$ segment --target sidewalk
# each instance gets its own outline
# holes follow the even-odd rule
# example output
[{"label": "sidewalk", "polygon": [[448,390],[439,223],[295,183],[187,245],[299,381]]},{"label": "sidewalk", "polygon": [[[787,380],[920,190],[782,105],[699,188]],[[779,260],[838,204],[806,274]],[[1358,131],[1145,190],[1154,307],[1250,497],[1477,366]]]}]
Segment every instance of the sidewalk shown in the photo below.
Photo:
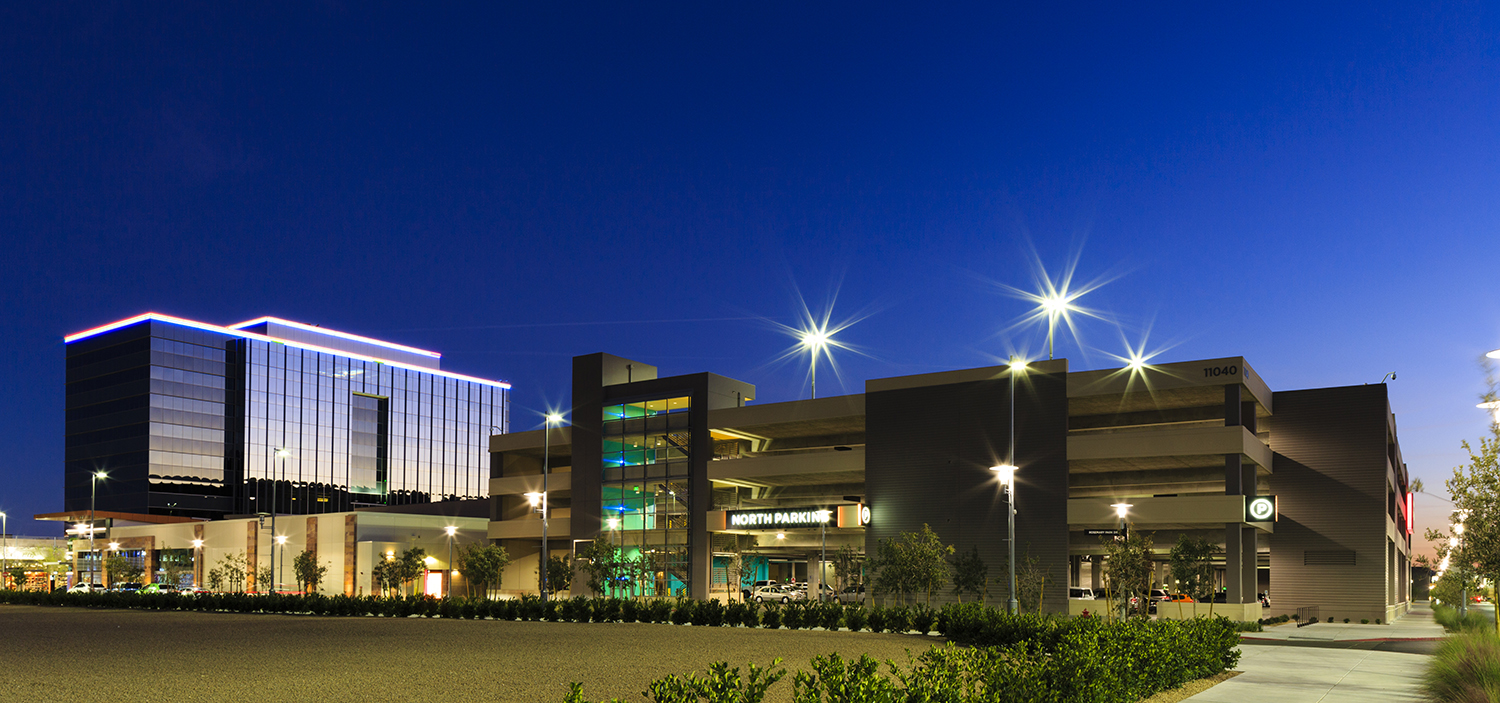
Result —
[{"label": "sidewalk", "polygon": [[1291,624],[1273,627],[1262,633],[1246,633],[1246,646],[1240,646],[1241,657],[1237,670],[1245,673],[1186,700],[1201,703],[1244,703],[1248,701],[1275,701],[1279,703],[1376,703],[1422,700],[1418,686],[1430,659],[1428,655],[1366,649],[1284,646],[1318,642],[1384,642],[1423,641],[1443,638],[1443,629],[1432,620],[1430,608],[1424,603],[1414,605],[1412,611],[1391,625],[1326,624],[1321,623],[1298,628]]},{"label": "sidewalk", "polygon": [[1319,623],[1299,627],[1294,623],[1286,623],[1265,628],[1264,632],[1243,634],[1242,640],[1268,640],[1295,641],[1300,640],[1323,641],[1385,641],[1408,640],[1432,640],[1445,638],[1445,630],[1434,621],[1430,607],[1426,602],[1415,602],[1408,613],[1390,624],[1384,625],[1369,624]]}]

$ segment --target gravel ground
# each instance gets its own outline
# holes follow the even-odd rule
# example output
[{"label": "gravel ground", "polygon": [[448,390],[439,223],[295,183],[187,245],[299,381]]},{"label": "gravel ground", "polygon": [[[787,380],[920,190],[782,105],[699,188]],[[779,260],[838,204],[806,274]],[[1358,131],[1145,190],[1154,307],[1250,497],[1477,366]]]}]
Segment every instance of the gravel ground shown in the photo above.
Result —
[{"label": "gravel ground", "polygon": [[629,624],[594,624],[256,615],[0,606],[0,701],[61,700],[71,703],[277,701],[505,701],[559,703],[571,681],[582,681],[587,699],[597,701],[617,696],[639,702],[650,678],[702,670],[719,659],[741,668],[780,656],[790,674],[771,689],[771,701],[790,701],[792,674],[816,655],[837,652],[847,657],[864,654],[905,664],[908,649],[916,655],[942,639],[912,635]]}]

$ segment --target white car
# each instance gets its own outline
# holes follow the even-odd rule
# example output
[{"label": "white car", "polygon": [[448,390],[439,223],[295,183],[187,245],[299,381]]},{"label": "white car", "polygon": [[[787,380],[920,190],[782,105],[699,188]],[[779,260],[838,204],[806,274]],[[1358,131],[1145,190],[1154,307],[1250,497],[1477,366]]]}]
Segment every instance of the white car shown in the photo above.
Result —
[{"label": "white car", "polygon": [[101,589],[97,589],[86,583],[80,583],[67,589],[67,593],[90,593]]},{"label": "white car", "polygon": [[1069,589],[1069,598],[1081,600],[1095,600],[1096,598],[1093,589],[1073,587]]},{"label": "white car", "polygon": [[752,593],[751,599],[757,603],[770,601],[775,602],[787,603],[793,600],[801,600],[804,596],[797,592],[791,591],[780,586],[772,585],[768,585],[755,589]]}]

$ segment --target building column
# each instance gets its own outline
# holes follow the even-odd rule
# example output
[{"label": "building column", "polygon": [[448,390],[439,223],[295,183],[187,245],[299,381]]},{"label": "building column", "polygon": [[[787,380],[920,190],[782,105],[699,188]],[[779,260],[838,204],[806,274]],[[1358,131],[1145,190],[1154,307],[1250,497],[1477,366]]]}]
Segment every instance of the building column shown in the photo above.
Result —
[{"label": "building column", "polygon": [[1245,603],[1258,603],[1258,529],[1253,527],[1243,527],[1242,531],[1244,547],[1241,578],[1244,585]]},{"label": "building column", "polygon": [[355,592],[356,560],[356,515],[350,514],[345,516],[343,573],[344,591],[346,596],[353,596]]},{"label": "building column", "polygon": [[1090,577],[1091,575],[1090,587],[1097,589],[1103,587],[1102,578],[1102,555],[1095,554],[1091,556],[1090,569]]},{"label": "building column", "polygon": [[205,574],[205,562],[207,551],[206,542],[204,542],[205,526],[202,524],[193,524],[193,531],[194,539],[204,543],[204,547],[194,549],[193,564],[193,585],[196,587],[202,587],[204,582]]},{"label": "building column", "polygon": [[247,522],[246,570],[245,591],[256,591],[256,577],[259,570],[258,559],[258,543],[259,521],[252,519]]}]

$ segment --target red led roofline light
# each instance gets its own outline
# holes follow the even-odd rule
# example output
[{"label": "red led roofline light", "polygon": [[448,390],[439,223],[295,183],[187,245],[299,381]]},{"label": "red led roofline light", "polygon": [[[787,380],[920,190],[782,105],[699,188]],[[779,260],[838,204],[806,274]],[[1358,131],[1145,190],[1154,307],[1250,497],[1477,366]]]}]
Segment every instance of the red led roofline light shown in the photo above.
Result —
[{"label": "red led roofline light", "polygon": [[284,345],[352,359],[373,362],[395,367],[511,390],[511,384],[501,381],[488,380],[392,360],[378,358],[291,340],[286,340],[240,330],[154,313],[146,313],[66,336],[64,342],[69,343],[145,321],[152,320],[244,338]]},{"label": "red led roofline light", "polygon": [[380,346],[400,351],[436,358],[442,358],[440,353],[402,345],[302,323],[269,316],[265,316],[257,319],[228,326],[228,328],[237,330],[263,323],[272,323],[312,332],[333,336],[353,341]]}]

